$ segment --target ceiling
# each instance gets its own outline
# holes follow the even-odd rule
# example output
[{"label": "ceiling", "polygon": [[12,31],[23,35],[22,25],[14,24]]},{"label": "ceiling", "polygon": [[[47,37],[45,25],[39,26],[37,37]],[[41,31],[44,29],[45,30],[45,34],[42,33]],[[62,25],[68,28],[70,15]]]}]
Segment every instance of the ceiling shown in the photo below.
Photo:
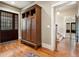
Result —
[{"label": "ceiling", "polygon": [[0,1],[3,3],[16,7],[20,9],[21,9],[34,2],[35,1]]},{"label": "ceiling", "polygon": [[78,8],[77,7],[76,2],[71,2],[69,3],[68,3],[64,5],[58,6],[56,7],[56,11],[62,11],[60,12],[68,10],[70,9],[70,10]]}]

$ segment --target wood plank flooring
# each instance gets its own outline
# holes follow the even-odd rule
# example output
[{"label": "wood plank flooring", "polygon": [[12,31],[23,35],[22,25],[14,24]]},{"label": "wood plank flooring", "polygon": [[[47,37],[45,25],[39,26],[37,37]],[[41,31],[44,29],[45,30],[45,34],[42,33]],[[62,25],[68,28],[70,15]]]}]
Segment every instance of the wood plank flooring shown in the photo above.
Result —
[{"label": "wood plank flooring", "polygon": [[[0,44],[0,57],[28,57],[28,53],[32,53],[36,55],[38,56],[36,57],[68,57],[77,56],[75,57],[79,56],[79,45],[76,46],[77,48],[73,50],[69,50],[68,51],[67,46],[65,48],[62,48],[66,45],[61,46],[63,45],[60,45],[60,43],[58,43],[58,51],[50,51],[49,49],[43,48],[38,48],[37,50],[29,46],[23,44],[19,41],[13,41],[9,42]],[[65,44],[67,45],[67,43]],[[63,41],[63,43],[64,43],[64,42]]]}]

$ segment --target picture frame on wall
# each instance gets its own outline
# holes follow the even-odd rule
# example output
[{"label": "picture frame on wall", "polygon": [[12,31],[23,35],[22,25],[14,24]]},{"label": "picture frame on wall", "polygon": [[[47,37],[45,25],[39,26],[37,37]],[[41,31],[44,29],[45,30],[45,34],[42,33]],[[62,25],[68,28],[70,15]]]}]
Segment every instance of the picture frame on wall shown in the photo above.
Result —
[{"label": "picture frame on wall", "polygon": [[66,33],[70,33],[71,25],[70,23],[66,23]]},{"label": "picture frame on wall", "polygon": [[77,23],[73,22],[71,24],[71,33],[76,33],[76,24]]}]

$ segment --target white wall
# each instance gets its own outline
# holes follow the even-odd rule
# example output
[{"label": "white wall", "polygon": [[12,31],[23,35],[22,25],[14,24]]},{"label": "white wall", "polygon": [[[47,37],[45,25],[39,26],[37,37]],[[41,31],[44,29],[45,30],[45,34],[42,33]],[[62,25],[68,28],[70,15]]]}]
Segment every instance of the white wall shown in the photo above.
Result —
[{"label": "white wall", "polygon": [[18,20],[19,24],[19,28],[18,26],[19,32],[18,30],[19,36],[18,34],[19,40],[21,36],[20,29],[20,21],[21,17],[20,14],[20,10],[17,8],[10,6],[6,4],[0,3],[0,10],[9,11],[10,12],[17,13],[19,17],[19,22]]},{"label": "white wall", "polygon": [[77,14],[79,17],[79,2],[77,2],[77,4],[78,14]]},{"label": "white wall", "polygon": [[47,2],[38,2],[37,4],[41,6],[42,8],[42,17],[41,21],[42,25],[42,42],[46,44],[49,44],[50,46],[51,42],[51,29],[46,26],[50,26],[51,24],[51,7],[49,3]]}]

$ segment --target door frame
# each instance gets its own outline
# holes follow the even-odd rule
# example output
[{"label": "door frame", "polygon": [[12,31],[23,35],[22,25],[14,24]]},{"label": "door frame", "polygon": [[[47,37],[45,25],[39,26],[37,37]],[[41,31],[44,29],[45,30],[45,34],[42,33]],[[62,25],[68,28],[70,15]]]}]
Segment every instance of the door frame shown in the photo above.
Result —
[{"label": "door frame", "polygon": [[55,51],[56,49],[56,27],[55,24],[56,23],[55,19],[56,21],[55,16],[55,7],[66,3],[69,3],[71,1],[63,1],[61,2],[61,1],[54,4],[51,5],[51,45],[50,46],[52,51]]}]

